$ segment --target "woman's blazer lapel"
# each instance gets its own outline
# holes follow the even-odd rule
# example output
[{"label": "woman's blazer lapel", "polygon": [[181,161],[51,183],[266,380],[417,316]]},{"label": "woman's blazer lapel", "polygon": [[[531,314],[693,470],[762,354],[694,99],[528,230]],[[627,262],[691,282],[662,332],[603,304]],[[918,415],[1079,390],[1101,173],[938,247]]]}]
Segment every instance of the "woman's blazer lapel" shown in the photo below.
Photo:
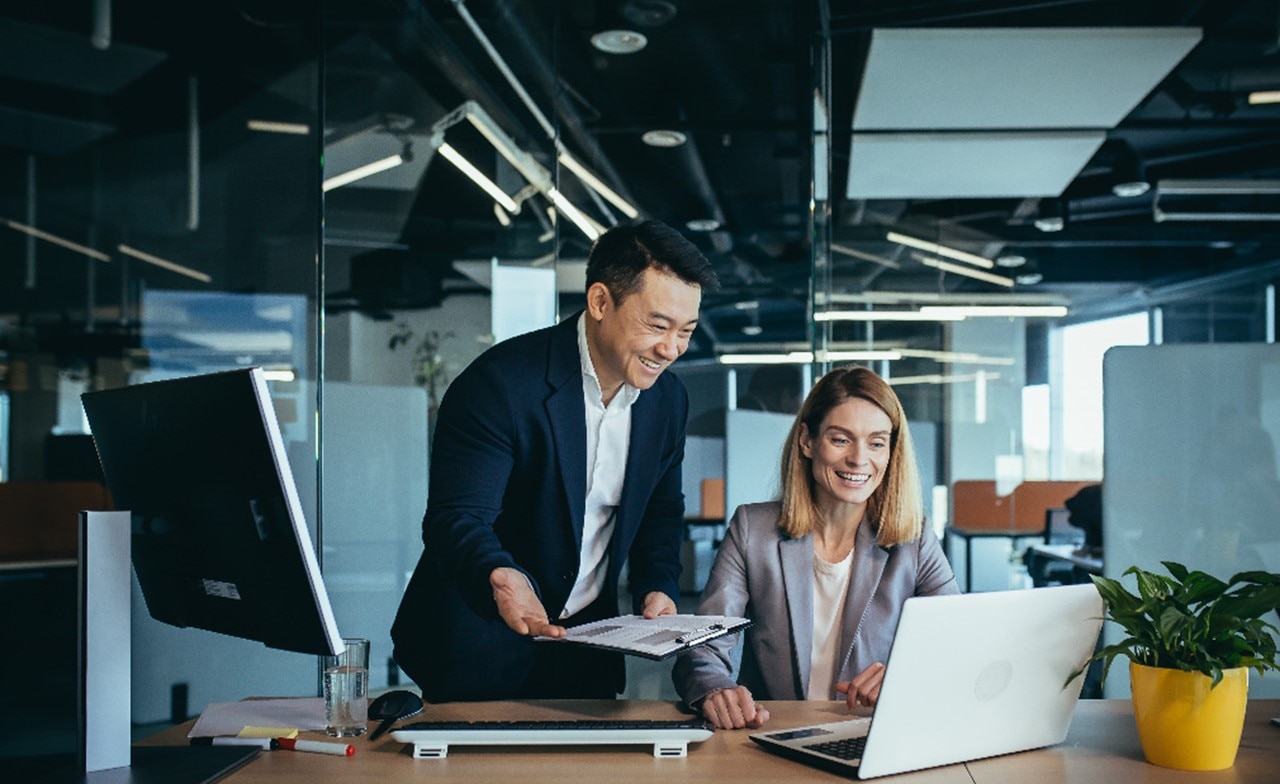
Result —
[{"label": "woman's blazer lapel", "polygon": [[792,699],[805,699],[810,673],[810,654],[812,646],[813,598],[813,561],[814,553],[812,536],[797,538],[783,537],[777,544],[791,630],[793,666],[793,672],[797,673],[796,693]]}]

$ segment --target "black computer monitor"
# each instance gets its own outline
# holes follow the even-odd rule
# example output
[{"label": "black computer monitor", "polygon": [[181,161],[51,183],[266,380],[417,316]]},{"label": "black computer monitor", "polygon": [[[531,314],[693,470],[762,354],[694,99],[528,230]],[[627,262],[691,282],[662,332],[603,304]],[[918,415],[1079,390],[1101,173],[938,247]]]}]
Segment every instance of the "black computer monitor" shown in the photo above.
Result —
[{"label": "black computer monitor", "polygon": [[145,383],[83,394],[82,401],[114,505],[132,513],[132,564],[149,612],[157,620],[179,627],[193,627],[261,642],[272,648],[315,654],[336,654],[342,644],[305,522],[262,369],[248,369]]}]

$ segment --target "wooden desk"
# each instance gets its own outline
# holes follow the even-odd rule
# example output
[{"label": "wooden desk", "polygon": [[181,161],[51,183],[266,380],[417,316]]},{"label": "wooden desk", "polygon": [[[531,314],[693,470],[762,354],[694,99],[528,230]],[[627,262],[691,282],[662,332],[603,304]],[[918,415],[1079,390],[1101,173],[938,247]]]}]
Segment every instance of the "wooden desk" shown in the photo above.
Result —
[{"label": "wooden desk", "polygon": [[[383,784],[438,781],[493,782],[514,778],[529,782],[604,782],[611,784],[638,782],[708,782],[847,781],[848,779],[775,756],[750,741],[745,731],[721,731],[708,741],[691,744],[687,758],[655,759],[648,747],[453,747],[445,760],[412,759],[407,747],[386,736],[372,743],[362,738],[353,739],[358,751],[351,759],[299,752],[267,752],[223,780],[231,784],[324,784],[328,782]],[[1280,729],[1268,725],[1269,716],[1280,716],[1280,700],[1252,700],[1236,767],[1223,772],[1187,773],[1151,766],[1143,761],[1128,701],[1081,701],[1067,742],[1058,747],[911,773],[885,780],[899,784],[1082,784],[1166,782],[1231,782],[1235,784],[1274,784],[1280,767]],[[612,718],[673,718],[681,716],[672,703],[644,701],[538,701],[428,706],[421,719],[459,719],[599,717]],[[841,705],[798,702],[768,702],[773,717],[768,726],[778,730],[847,716]],[[144,741],[149,745],[185,743],[189,722]],[[323,738],[321,733],[304,733],[308,737]]]}]

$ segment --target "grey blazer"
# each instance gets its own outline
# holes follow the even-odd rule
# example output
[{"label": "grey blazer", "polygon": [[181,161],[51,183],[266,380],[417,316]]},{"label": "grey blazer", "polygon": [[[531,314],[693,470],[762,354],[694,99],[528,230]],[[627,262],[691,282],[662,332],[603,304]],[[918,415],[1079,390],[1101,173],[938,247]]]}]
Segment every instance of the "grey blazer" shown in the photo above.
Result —
[{"label": "grey blazer", "polygon": [[[755,624],[747,630],[738,680],[758,699],[804,700],[807,692],[812,644],[814,547],[812,535],[792,539],[779,528],[780,503],[743,504],[735,512],[714,563],[697,613],[749,617]],[[889,547],[877,545],[873,526],[863,524],[857,534],[850,586],[841,621],[841,649],[844,654],[837,681],[848,680],[873,663],[886,660],[903,602],[911,596],[959,593],[956,581],[935,536],[927,531],[915,542]],[[712,690],[735,686],[730,657],[737,636],[722,638],[678,656],[672,677],[682,701],[695,709]]]}]

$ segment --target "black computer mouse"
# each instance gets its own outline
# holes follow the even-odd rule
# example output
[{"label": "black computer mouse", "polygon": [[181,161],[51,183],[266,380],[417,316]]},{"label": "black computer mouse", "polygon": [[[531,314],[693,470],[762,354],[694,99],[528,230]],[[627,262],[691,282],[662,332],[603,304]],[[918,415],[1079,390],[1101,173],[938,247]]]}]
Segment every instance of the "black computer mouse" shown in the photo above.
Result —
[{"label": "black computer mouse", "polygon": [[423,708],[423,702],[419,695],[406,690],[392,690],[377,697],[369,704],[368,715],[369,719],[379,720],[380,724],[368,737],[369,741],[376,739],[400,719],[418,714]]}]

